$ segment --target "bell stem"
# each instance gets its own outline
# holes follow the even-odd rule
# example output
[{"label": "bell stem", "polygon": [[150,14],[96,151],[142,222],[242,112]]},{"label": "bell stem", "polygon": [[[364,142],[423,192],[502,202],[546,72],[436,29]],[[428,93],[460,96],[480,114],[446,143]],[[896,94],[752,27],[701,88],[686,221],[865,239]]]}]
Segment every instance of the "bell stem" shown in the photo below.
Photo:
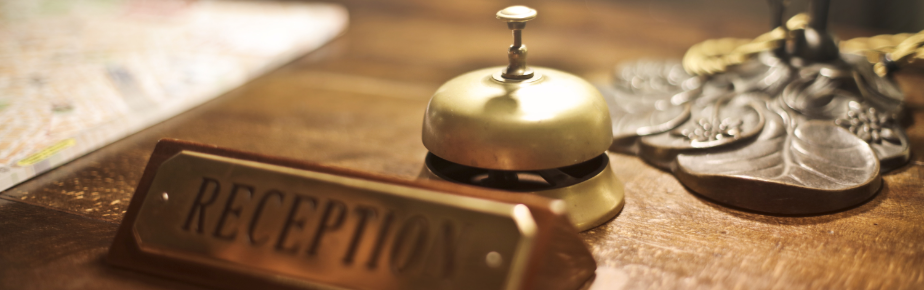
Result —
[{"label": "bell stem", "polygon": [[512,6],[499,11],[496,15],[498,19],[506,21],[509,29],[512,30],[513,38],[513,42],[508,51],[508,66],[502,71],[501,76],[505,79],[510,79],[519,80],[532,78],[534,74],[527,66],[526,62],[527,52],[526,46],[522,40],[522,30],[525,29],[526,22],[535,18],[537,14],[535,10],[524,6]]},{"label": "bell stem", "polygon": [[513,29],[513,43],[510,47],[508,53],[508,58],[509,64],[502,74],[502,77],[509,79],[526,79],[532,77],[533,73],[527,68],[526,57],[527,59],[527,48],[522,42],[522,27],[526,27],[524,22],[519,22],[519,29]]}]

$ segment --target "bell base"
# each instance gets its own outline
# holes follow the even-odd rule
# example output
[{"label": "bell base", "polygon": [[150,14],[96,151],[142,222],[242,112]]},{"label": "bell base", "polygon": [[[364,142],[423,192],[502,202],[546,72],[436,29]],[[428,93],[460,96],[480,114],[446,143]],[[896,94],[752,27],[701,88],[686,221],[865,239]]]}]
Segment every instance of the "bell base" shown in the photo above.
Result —
[{"label": "bell base", "polygon": [[608,156],[604,154],[585,162],[568,167],[535,171],[502,171],[503,175],[521,176],[512,182],[502,184],[491,181],[490,175],[497,175],[497,172],[453,163],[429,153],[419,177],[446,181],[489,188],[534,194],[564,201],[568,209],[568,217],[580,232],[593,228],[610,220],[620,213],[624,206],[624,186],[612,171]]},{"label": "bell base", "polygon": [[534,192],[535,194],[551,198],[564,200],[568,208],[569,218],[579,231],[585,231],[600,225],[612,219],[620,213],[625,205],[624,196],[624,185],[614,174],[608,161],[604,169],[595,176],[583,182],[567,187]]}]

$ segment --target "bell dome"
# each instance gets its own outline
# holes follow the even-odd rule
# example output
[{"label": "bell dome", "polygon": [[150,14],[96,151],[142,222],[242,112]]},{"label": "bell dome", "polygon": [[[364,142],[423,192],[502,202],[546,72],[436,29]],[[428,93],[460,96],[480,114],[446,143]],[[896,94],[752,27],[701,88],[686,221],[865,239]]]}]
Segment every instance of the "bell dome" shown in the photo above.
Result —
[{"label": "bell dome", "polygon": [[605,152],[612,142],[612,125],[606,103],[597,89],[579,77],[557,70],[538,67],[530,67],[532,75],[529,79],[506,79],[501,74],[505,67],[492,67],[467,73],[450,80],[439,88],[433,96],[425,114],[422,138],[424,144],[430,152],[448,161],[473,167],[498,170],[533,170],[563,167],[589,160]]}]

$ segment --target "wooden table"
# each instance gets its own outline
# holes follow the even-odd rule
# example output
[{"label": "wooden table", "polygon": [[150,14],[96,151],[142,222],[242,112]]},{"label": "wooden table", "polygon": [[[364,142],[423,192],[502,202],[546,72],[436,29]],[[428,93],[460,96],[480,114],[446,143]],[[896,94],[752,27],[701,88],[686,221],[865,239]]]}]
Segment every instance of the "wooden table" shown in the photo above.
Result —
[{"label": "wooden table", "polygon": [[[459,74],[479,68],[504,64],[510,36],[504,24],[494,19],[496,10],[517,3],[482,0],[454,1],[410,0],[343,0],[351,13],[351,27],[343,36],[323,48],[208,103],[103,148],[0,194],[0,289],[199,289],[193,286],[106,266],[102,260],[157,139],[177,138],[272,155],[358,169],[412,179],[419,171],[426,151],[420,140],[423,112],[431,94],[443,82]],[[904,77],[913,124],[908,126],[914,154],[911,163],[884,176],[884,187],[870,202],[836,213],[808,217],[770,216],[726,208],[691,194],[669,173],[653,168],[636,157],[610,153],[615,172],[626,185],[626,207],[615,220],[581,234],[594,254],[599,266],[593,289],[921,289],[924,285],[924,121],[924,77]],[[766,19],[707,7],[651,7],[644,2],[539,0],[523,2],[541,12],[538,19],[530,23],[523,37],[530,48],[530,63],[571,72],[604,83],[617,63],[642,58],[680,58],[690,45],[711,37],[753,37],[767,30]],[[844,39],[870,34],[859,29],[836,30]]]}]

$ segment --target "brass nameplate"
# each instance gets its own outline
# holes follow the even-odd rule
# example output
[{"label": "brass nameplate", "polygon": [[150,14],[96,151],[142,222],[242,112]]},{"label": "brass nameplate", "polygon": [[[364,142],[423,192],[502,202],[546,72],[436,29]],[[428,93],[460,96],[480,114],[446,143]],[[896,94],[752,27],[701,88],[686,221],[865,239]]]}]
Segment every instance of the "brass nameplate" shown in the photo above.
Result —
[{"label": "brass nameplate", "polygon": [[249,288],[269,285],[292,289],[337,288],[360,289],[524,289],[549,288],[541,273],[554,271],[536,263],[557,251],[579,261],[578,277],[559,278],[556,283],[575,288],[593,273],[593,260],[570,228],[572,241],[563,243],[560,239],[563,216],[554,201],[529,199],[521,203],[487,198],[496,193],[459,194],[431,188],[354,176],[335,171],[311,170],[291,166],[294,162],[220,149],[200,150],[205,146],[172,141],[162,141],[155,152],[129,209],[109,256],[110,262],[116,265],[225,288]]}]

